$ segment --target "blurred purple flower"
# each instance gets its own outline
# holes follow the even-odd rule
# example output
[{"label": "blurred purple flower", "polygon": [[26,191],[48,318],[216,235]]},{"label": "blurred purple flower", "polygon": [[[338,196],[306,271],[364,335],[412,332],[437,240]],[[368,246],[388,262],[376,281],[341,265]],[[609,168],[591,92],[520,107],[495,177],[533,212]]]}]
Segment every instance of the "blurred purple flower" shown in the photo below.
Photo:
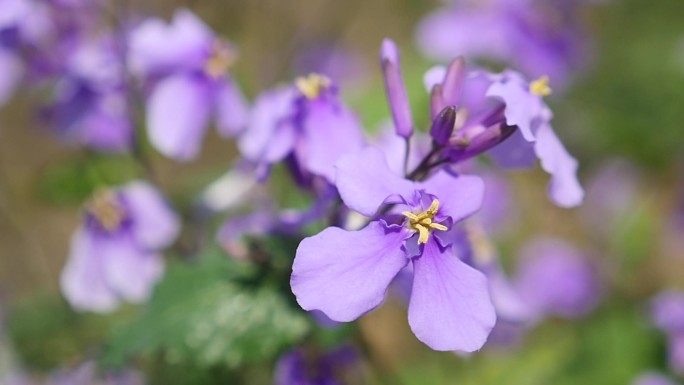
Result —
[{"label": "blurred purple flower", "polygon": [[549,3],[538,1],[517,0],[513,1],[499,0],[473,1],[469,7],[455,1],[425,17],[418,26],[416,36],[419,48],[430,58],[443,61],[449,60],[459,55],[478,59],[495,60],[510,64],[532,77],[549,76],[554,80],[554,87],[560,89],[576,69],[582,64],[586,55],[587,45],[575,16],[579,2]]},{"label": "blurred purple flower", "polygon": [[656,327],[657,327],[667,334],[668,338],[668,359],[671,370],[681,375],[684,375],[684,292],[678,291],[667,291],[660,294],[652,301],[651,312],[651,316]]},{"label": "blurred purple flower", "polygon": [[130,33],[130,66],[151,88],[147,101],[147,128],[151,144],[164,155],[180,161],[189,161],[197,156],[211,116],[215,116],[218,133],[225,137],[234,137],[244,129],[248,115],[247,103],[241,91],[232,77],[228,73],[238,56],[235,47],[218,39],[203,22],[188,10],[183,9],[176,12],[170,24],[158,19],[148,19]]},{"label": "blurred purple flower", "polygon": [[176,215],[167,205],[160,193],[153,187],[145,182],[136,181],[116,189],[104,190],[97,193],[85,207],[84,222],[73,235],[70,254],[61,276],[62,292],[73,307],[78,310],[101,312],[108,312],[114,310],[122,300],[133,302],[140,302],[147,299],[155,282],[161,276],[164,266],[159,250],[170,245],[178,235],[180,224]]},{"label": "blurred purple flower", "polygon": [[631,385],[679,385],[675,382],[669,378],[659,373],[653,372],[647,372],[641,374],[634,379],[631,383]]},{"label": "blurred purple flower", "polygon": [[45,385],[144,385],[145,381],[138,371],[129,370],[113,373],[98,373],[96,362],[88,361],[71,370],[63,369],[52,374]]},{"label": "blurred purple flower", "polygon": [[64,72],[53,90],[52,102],[45,110],[45,117],[48,123],[55,128],[59,135],[67,141],[82,144],[102,151],[123,151],[131,147],[133,139],[133,129],[129,114],[129,107],[123,78],[124,74],[121,49],[112,38],[102,37],[88,41],[84,41],[67,57]]},{"label": "blurred purple flower", "polygon": [[[362,151],[342,157],[338,162],[336,184],[343,201],[349,208],[374,219],[363,229],[353,232],[331,226],[313,237],[305,238],[299,245],[293,266],[291,285],[299,303],[305,310],[320,310],[335,321],[350,322],[381,304],[390,282],[409,262],[413,262],[413,284],[409,308],[409,323],[415,335],[434,350],[478,350],[484,343],[495,322],[495,312],[490,300],[486,277],[460,260],[451,230],[459,222],[475,213],[481,205],[484,185],[476,176],[454,176],[442,170],[425,182],[413,182],[393,174],[382,152],[370,146]],[[391,215],[374,217],[383,204],[397,205]]]},{"label": "blurred purple flower", "polygon": [[281,356],[276,364],[275,373],[274,385],[342,385],[346,384],[350,385],[353,383],[345,381],[345,379],[351,380],[350,373],[355,366],[358,366],[360,359],[356,350],[348,346],[344,346],[335,350],[319,354],[307,351],[303,348],[298,348],[290,351]]},{"label": "blurred purple flower", "polygon": [[540,317],[551,315],[567,318],[577,318],[585,315],[597,305],[601,296],[601,291],[597,276],[593,268],[580,252],[565,242],[555,239],[537,239],[529,244],[521,253],[522,257],[519,265],[514,284],[521,296],[536,313]]},{"label": "blurred purple flower", "polygon": [[339,99],[337,88],[328,77],[316,74],[297,79],[294,86],[280,87],[261,94],[255,101],[247,129],[238,141],[240,151],[245,158],[257,165],[257,171],[260,177],[265,177],[274,163],[289,159],[290,165],[300,174],[321,176],[331,183],[334,181],[334,165],[340,156],[361,149],[364,143],[363,130],[357,116]]}]

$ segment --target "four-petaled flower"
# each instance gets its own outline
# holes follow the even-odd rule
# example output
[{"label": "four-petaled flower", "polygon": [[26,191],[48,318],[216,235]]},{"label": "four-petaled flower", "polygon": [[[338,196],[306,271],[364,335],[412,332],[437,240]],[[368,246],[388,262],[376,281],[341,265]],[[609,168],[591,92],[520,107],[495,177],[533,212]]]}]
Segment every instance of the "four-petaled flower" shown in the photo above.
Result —
[{"label": "four-petaled flower", "polygon": [[[451,350],[474,351],[480,349],[494,325],[496,317],[490,298],[486,279],[483,274],[461,261],[459,254],[464,248],[452,235],[456,224],[475,213],[481,205],[484,189],[482,180],[477,176],[453,175],[446,171],[440,171],[424,182],[409,181],[392,173],[382,152],[371,146],[361,151],[342,157],[337,164],[337,186],[343,201],[349,208],[374,219],[361,230],[353,232],[331,226],[318,234],[303,240],[297,250],[291,280],[291,287],[300,305],[306,310],[320,310],[333,320],[344,322],[352,321],[380,304],[391,281],[410,261],[413,265],[414,275],[409,310],[409,322],[414,333],[419,339],[435,350]],[[378,211],[382,207],[390,207],[386,215]]]}]

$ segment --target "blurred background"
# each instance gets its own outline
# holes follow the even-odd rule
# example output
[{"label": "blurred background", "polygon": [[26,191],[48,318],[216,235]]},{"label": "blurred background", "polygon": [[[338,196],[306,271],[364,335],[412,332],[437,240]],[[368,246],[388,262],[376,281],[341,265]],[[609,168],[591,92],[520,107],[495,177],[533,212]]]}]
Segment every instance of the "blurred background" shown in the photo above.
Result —
[{"label": "blurred background", "polygon": [[[596,285],[586,310],[570,316],[549,316],[529,331],[501,331],[503,342],[467,357],[432,351],[417,341],[408,328],[405,306],[400,299],[389,297],[387,305],[359,320],[366,341],[365,384],[628,384],[645,371],[658,371],[682,382],[668,360],[668,336],[653,325],[649,311],[652,298],[664,290],[684,290],[684,22],[684,6],[680,0],[608,0],[576,3],[572,14],[583,34],[581,57],[569,70],[571,79],[547,99],[555,114],[553,127],[580,164],[580,179],[588,193],[583,207],[572,209],[555,208],[545,196],[547,177],[541,170],[505,172],[507,205],[495,220],[502,226],[492,238],[507,273],[515,278],[525,274],[523,261],[539,250],[539,242],[561,242],[589,263]],[[69,251],[69,240],[80,219],[82,203],[96,187],[87,175],[98,172],[110,183],[124,182],[139,171],[129,155],[106,155],[64,142],[40,121],[37,107],[46,95],[21,87],[0,110],[0,305],[4,328],[0,375],[16,367],[39,375],[95,357],[113,327],[137,311],[131,305],[110,316],[74,313],[60,295],[59,276]],[[427,15],[449,5],[445,2],[411,0],[343,1],[270,0],[136,1],[119,0],[108,5],[112,12],[128,12],[141,18],[154,15],[169,18],[179,6],[192,10],[219,34],[240,47],[234,74],[250,100],[266,89],[322,67],[335,73],[346,101],[359,113],[368,132],[375,132],[389,116],[378,58],[381,40],[391,36],[402,50],[402,64],[415,118],[421,128],[428,129],[428,97],[421,77],[432,65],[445,62],[424,55],[415,31]],[[198,160],[180,164],[155,154],[150,160],[157,181],[182,214],[202,188],[226,172],[236,154],[235,145],[210,132]],[[254,365],[238,375],[220,365],[207,368],[160,358],[165,364],[143,362],[150,384],[271,383],[271,371]],[[502,61],[467,57],[467,62],[502,69]]]}]

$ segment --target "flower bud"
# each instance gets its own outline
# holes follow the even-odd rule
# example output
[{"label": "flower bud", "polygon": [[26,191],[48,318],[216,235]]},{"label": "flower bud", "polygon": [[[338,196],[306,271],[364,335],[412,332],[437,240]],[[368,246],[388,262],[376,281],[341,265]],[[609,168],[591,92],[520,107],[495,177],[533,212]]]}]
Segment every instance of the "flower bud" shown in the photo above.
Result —
[{"label": "flower bud", "polygon": [[436,143],[442,146],[447,145],[454,130],[456,118],[456,108],[453,106],[448,106],[441,111],[433,121],[430,133],[431,136]]}]

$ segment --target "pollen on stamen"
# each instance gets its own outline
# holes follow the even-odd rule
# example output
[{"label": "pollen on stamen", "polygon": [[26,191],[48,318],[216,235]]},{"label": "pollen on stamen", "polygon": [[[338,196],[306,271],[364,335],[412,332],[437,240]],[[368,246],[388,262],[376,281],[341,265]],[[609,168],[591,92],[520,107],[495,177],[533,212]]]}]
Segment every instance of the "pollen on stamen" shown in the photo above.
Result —
[{"label": "pollen on stamen", "polygon": [[113,193],[108,190],[102,190],[95,193],[95,194],[86,205],[87,212],[91,214],[103,228],[109,232],[116,231],[124,220],[124,214]]},{"label": "pollen on stamen", "polygon": [[233,47],[220,41],[216,41],[213,46],[210,57],[206,61],[204,69],[207,74],[213,78],[218,78],[226,74],[230,68],[234,65],[237,56]]},{"label": "pollen on stamen", "polygon": [[406,211],[401,213],[409,219],[408,226],[411,229],[419,232],[418,244],[423,244],[428,241],[430,232],[433,230],[445,231],[449,229],[442,224],[434,223],[432,221],[437,213],[439,208],[439,200],[434,199],[428,209],[422,213],[416,214]]},{"label": "pollen on stamen", "polygon": [[305,77],[300,77],[296,79],[295,84],[299,91],[309,99],[314,99],[320,96],[321,93],[331,85],[331,81],[328,77],[318,74],[312,73]]},{"label": "pollen on stamen", "polygon": [[550,78],[545,75],[530,83],[529,89],[532,94],[543,97],[551,94],[552,90],[549,85]]}]

